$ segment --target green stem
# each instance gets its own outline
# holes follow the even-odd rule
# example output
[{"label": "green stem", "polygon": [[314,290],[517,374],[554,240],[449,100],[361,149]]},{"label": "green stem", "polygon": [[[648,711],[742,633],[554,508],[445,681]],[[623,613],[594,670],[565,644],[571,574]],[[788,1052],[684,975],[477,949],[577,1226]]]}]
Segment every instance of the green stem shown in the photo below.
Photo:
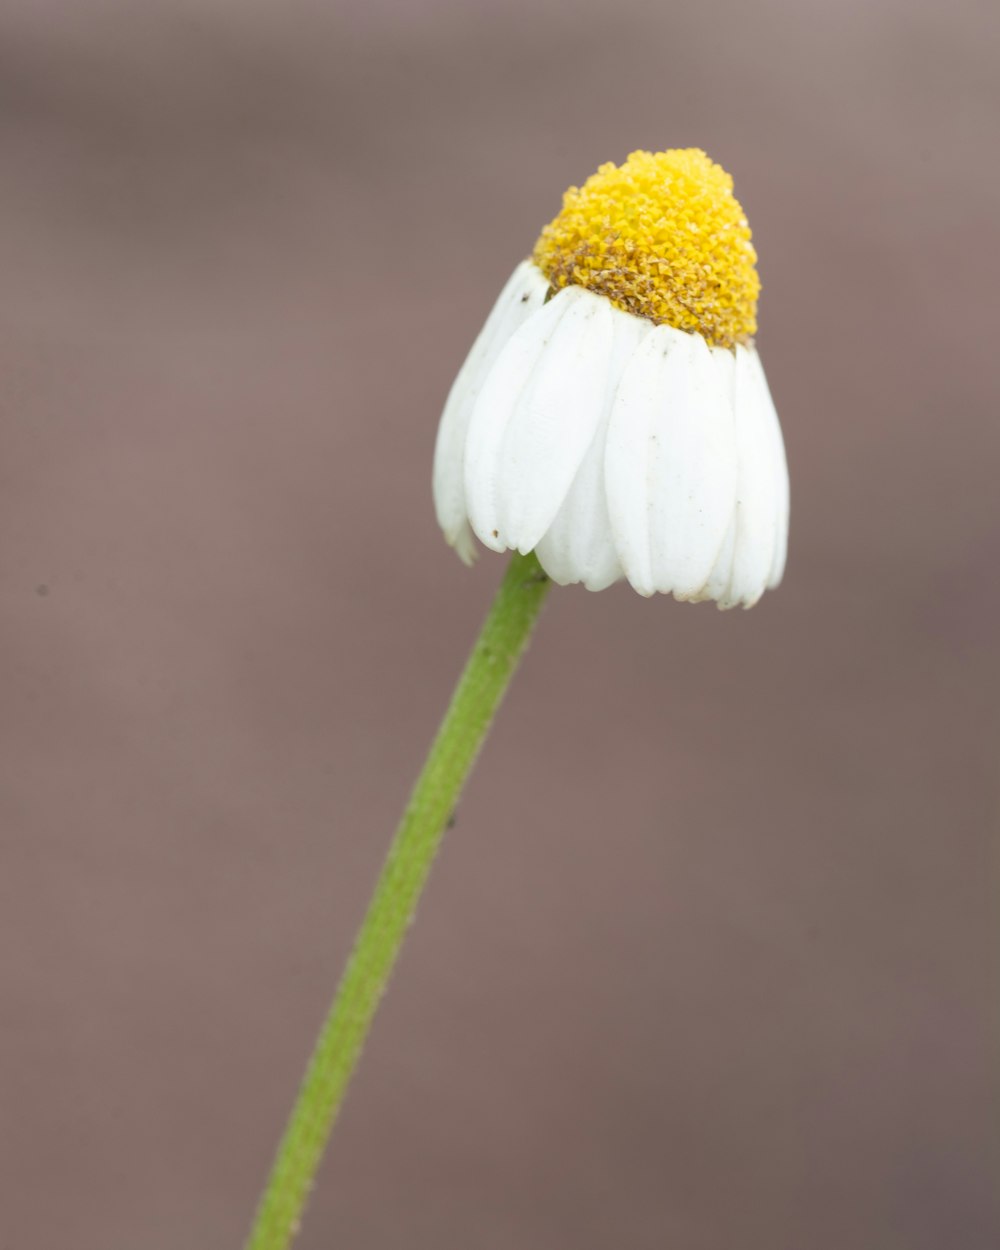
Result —
[{"label": "green stem", "polygon": [[458,684],[396,834],[330,1010],[324,1022],[259,1205],[246,1250],[286,1250],[296,1233],[321,1159],[385,987],[397,959],[436,854],[463,787],[531,633],[549,584],[534,555],[514,556]]}]

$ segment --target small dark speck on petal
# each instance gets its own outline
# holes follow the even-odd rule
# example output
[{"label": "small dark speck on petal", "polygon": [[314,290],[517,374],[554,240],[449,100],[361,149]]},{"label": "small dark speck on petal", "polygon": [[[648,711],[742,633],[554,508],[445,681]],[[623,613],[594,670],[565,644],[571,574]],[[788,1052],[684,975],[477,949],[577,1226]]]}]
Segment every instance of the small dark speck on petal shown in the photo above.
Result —
[{"label": "small dark speck on petal", "polygon": [[48,596],[50,588],[47,584],[42,583],[37,585],[35,588],[35,593],[40,597]]}]

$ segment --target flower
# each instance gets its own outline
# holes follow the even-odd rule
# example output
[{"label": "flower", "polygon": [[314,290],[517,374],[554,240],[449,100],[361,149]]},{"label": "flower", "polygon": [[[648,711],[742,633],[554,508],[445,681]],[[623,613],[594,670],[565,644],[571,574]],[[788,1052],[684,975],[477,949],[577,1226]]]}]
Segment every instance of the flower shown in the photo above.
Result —
[{"label": "flower", "polygon": [[681,601],[715,600],[720,608],[751,606],[782,579],[786,553],[789,503],[787,470],[780,426],[754,342],[759,282],[749,228],[727,174],[698,149],[632,153],[620,167],[606,163],[581,187],[567,190],[561,213],[543,230],[532,255],[515,268],[454,382],[439,425],[432,484],[438,521],[447,540],[467,564],[476,554],[473,535],[491,550],[533,552],[554,582],[601,590],[624,577],[639,594],[671,593]]}]

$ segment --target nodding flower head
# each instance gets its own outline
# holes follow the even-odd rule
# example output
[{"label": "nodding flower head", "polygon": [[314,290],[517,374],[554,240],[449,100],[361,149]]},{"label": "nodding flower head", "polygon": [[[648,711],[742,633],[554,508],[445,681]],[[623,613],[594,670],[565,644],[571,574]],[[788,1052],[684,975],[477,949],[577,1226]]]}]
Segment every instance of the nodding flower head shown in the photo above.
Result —
[{"label": "nodding flower head", "polygon": [[434,466],[434,504],[444,536],[467,563],[475,557],[475,537],[491,550],[533,551],[553,581],[600,590],[624,577],[640,594],[671,593],[678,599],[749,607],[783,577],[790,494],[781,430],[753,339],[760,286],[748,224],[726,173],[698,149],[633,153],[620,167],[606,163],[581,187],[566,191],[561,212],[542,231],[530,259],[517,265],[452,386],[439,427]]}]

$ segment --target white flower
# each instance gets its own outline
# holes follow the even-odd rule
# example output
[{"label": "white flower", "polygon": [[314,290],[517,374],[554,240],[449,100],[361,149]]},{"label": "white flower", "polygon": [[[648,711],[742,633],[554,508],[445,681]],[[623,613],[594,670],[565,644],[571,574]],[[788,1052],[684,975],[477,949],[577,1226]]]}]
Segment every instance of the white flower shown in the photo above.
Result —
[{"label": "white flower", "polygon": [[[595,251],[575,250],[568,280],[532,260],[517,265],[452,387],[440,424],[434,462],[434,496],[438,520],[447,540],[467,563],[475,557],[473,534],[490,550],[533,552],[554,582],[601,590],[624,576],[639,594],[670,593],[684,601],[715,600],[721,608],[755,604],[766,588],[777,586],[784,570],[789,510],[788,478],[781,431],[760,361],[750,338],[722,346],[729,328],[756,324],[738,301],[726,309],[716,281],[681,303],[711,329],[714,345],[700,331],[653,320],[622,305],[650,309],[642,300],[670,300],[677,286],[646,293],[649,277],[610,269],[605,254],[595,263],[596,281],[581,285],[579,258]],[[746,230],[739,264],[755,260]],[[635,154],[661,163],[652,170],[662,182],[664,155]],[[559,217],[549,231],[559,228],[558,245],[565,248],[565,224]],[[595,179],[621,176],[622,170],[606,165]],[[736,246],[713,219],[714,238]],[[657,238],[653,263],[661,266],[664,240]],[[662,232],[662,204],[649,209]],[[606,249],[618,246],[619,235],[605,235]],[[690,269],[690,247],[686,238],[682,265]],[[607,203],[602,202],[602,229],[607,230]]]}]

